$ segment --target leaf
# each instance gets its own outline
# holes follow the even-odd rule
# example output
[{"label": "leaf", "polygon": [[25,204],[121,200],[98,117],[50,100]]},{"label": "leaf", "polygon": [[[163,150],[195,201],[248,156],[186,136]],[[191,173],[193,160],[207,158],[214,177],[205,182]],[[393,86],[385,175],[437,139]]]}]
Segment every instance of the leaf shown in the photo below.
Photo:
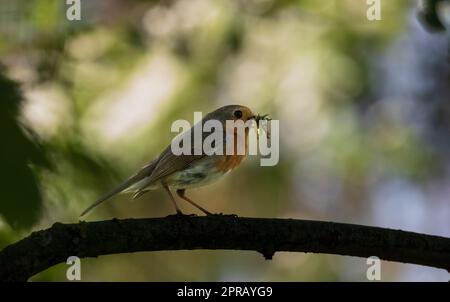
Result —
[{"label": "leaf", "polygon": [[32,164],[40,166],[48,166],[45,154],[42,148],[40,148],[30,131],[25,130],[20,124],[17,117],[22,100],[17,84],[7,78],[0,71],[0,89],[1,93],[0,102],[0,208],[0,214],[14,229],[22,229],[31,227],[38,220],[42,206],[42,200],[37,179],[31,168]]}]

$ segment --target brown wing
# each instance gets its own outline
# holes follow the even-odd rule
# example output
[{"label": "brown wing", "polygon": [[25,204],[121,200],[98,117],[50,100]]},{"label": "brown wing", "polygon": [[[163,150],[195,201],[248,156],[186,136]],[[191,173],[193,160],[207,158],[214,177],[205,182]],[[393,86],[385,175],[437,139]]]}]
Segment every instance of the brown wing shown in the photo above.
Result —
[{"label": "brown wing", "polygon": [[[186,168],[194,162],[200,160],[207,155],[201,149],[201,154],[197,155],[183,155],[185,154],[177,155],[173,154],[170,144],[161,154],[159,158],[155,168],[152,173],[149,180],[149,184],[162,179],[163,178],[170,175],[175,172],[182,170]],[[191,137],[191,154],[194,154],[194,127],[200,127],[200,122],[202,126],[209,116],[207,115],[203,120],[195,125],[187,132],[181,135]],[[202,132],[202,145],[205,138],[211,134],[208,132]],[[226,146],[226,138],[224,133],[223,138],[222,146]]]},{"label": "brown wing", "polygon": [[164,150],[161,155],[157,164],[153,172],[150,176],[149,183],[152,183],[172,174],[173,173],[184,169],[194,162],[204,157],[204,154],[198,155],[174,155],[171,150],[170,146]]}]

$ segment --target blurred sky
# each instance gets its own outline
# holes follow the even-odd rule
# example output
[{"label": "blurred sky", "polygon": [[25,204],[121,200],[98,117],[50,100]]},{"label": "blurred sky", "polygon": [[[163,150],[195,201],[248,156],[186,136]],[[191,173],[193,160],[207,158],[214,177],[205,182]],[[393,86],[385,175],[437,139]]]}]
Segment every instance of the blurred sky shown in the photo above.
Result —
[{"label": "blurred sky", "polygon": [[[80,211],[94,200],[157,155],[171,140],[170,124],[176,119],[193,120],[193,111],[209,112],[222,105],[239,103],[280,120],[280,163],[274,167],[259,167],[259,158],[251,158],[224,180],[210,186],[192,190],[190,196],[211,211],[258,217],[282,217],[325,220],[372,225],[450,237],[450,78],[448,33],[427,33],[417,20],[414,1],[382,1],[382,20],[369,22],[366,17],[366,0],[327,1],[217,0],[138,1],[98,0],[82,1],[82,20],[69,22],[66,18],[64,0],[1,0],[0,5],[0,61],[7,76],[19,83],[24,100],[18,119],[33,131],[51,163],[51,168],[34,168],[42,199],[38,219],[31,221],[33,227],[19,230],[6,219],[0,219],[0,247],[17,240],[35,229],[47,227],[56,222],[77,222]],[[250,280],[261,281],[365,281],[366,268],[365,259],[327,255],[277,253],[272,261],[265,261],[258,253],[234,251],[177,251],[106,256],[83,260],[83,280],[218,281]],[[164,192],[154,191],[131,203],[127,194],[115,198],[92,213],[88,220],[133,217],[154,217],[172,214],[172,206]],[[448,273],[442,270],[413,265],[382,262],[383,281],[448,281]],[[37,276],[33,280],[65,280],[65,265],[61,264]],[[197,211],[182,203],[184,211]]]}]

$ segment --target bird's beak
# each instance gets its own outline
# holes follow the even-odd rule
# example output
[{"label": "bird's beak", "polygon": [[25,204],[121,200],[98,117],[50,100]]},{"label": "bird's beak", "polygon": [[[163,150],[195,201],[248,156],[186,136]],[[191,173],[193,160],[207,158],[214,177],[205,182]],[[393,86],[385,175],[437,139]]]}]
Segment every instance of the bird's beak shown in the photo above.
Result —
[{"label": "bird's beak", "polygon": [[256,114],[258,115],[254,115],[250,118],[253,119],[256,121],[257,127],[259,127],[259,123],[261,120],[265,120],[270,121],[271,119],[268,114],[263,114],[265,115]]}]

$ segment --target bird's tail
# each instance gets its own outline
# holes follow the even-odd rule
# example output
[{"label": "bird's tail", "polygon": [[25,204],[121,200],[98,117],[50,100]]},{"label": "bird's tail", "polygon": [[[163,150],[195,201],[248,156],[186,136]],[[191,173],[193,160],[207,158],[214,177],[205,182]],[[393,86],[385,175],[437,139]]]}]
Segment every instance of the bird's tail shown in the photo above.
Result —
[{"label": "bird's tail", "polygon": [[86,214],[94,208],[110,198],[123,191],[144,178],[149,176],[153,170],[156,164],[156,161],[153,161],[141,169],[138,173],[134,175],[109,192],[100,198],[91,205],[81,213],[80,217],[84,216]]},{"label": "bird's tail", "polygon": [[94,208],[110,198],[119,193],[120,193],[130,186],[134,181],[130,181],[133,179],[129,179],[121,184],[117,187],[100,198],[91,205],[81,213],[80,217],[84,216],[86,214]]}]

